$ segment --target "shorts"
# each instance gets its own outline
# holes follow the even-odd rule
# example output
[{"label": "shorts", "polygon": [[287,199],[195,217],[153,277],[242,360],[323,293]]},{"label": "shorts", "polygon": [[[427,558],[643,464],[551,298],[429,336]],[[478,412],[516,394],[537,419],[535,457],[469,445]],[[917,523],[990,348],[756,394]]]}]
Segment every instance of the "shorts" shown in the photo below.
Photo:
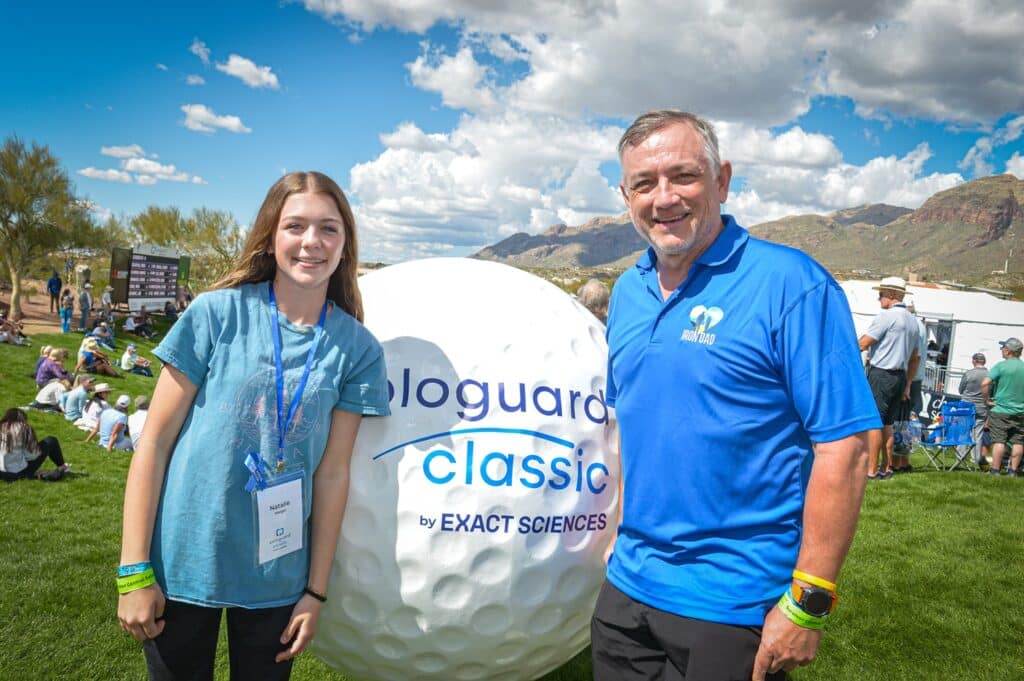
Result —
[{"label": "shorts", "polygon": [[989,416],[989,429],[993,443],[1008,443],[1014,445],[1024,445],[1024,413],[1014,414],[1006,414],[990,411]]},{"label": "shorts", "polygon": [[903,401],[903,392],[906,385],[906,373],[902,370],[890,370],[880,369],[873,366],[868,368],[867,377],[883,426],[890,426],[898,419]]}]

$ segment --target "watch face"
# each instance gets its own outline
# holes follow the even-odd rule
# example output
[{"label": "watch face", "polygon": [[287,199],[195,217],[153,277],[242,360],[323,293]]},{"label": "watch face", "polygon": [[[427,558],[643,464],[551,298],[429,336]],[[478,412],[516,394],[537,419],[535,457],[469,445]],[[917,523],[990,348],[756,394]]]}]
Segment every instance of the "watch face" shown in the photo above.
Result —
[{"label": "watch face", "polygon": [[830,593],[824,590],[816,589],[805,589],[801,601],[801,607],[808,613],[814,616],[820,617],[829,614],[832,602],[832,597]]}]

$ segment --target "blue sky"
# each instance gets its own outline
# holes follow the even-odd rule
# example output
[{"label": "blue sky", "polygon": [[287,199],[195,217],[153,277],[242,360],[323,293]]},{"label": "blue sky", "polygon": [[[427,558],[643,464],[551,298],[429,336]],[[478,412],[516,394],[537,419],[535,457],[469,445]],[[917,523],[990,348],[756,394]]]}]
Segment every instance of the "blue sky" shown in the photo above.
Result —
[{"label": "blue sky", "polygon": [[845,2],[785,0],[776,3],[658,2],[623,0],[422,3],[417,0],[308,0],[303,2],[7,3],[0,13],[0,53],[8,67],[1,76],[0,132],[49,146],[99,214],[129,217],[150,205],[228,210],[242,226],[251,222],[267,188],[286,170],[321,169],[346,188],[359,220],[363,259],[393,262],[429,255],[465,255],[518,231],[537,232],[559,222],[577,224],[595,216],[621,213],[614,143],[635,114],[665,105],[698,111],[718,125],[723,157],[733,160],[736,178],[727,208],[747,225],[795,213],[822,213],[870,201],[915,207],[935,192],[987,174],[1009,172],[1024,178],[1024,12],[1018,2],[869,1],[851,9]]}]

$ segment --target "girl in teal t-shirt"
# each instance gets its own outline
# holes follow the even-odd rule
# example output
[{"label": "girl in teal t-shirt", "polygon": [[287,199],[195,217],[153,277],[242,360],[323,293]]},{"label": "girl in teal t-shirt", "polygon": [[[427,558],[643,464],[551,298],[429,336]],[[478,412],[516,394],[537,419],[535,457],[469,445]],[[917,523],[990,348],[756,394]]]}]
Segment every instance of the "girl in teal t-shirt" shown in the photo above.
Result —
[{"label": "girl in teal t-shirt", "polygon": [[284,175],[267,193],[236,268],[191,304],[154,352],[164,363],[127,479],[121,559],[118,576],[119,618],[123,629],[142,642],[151,679],[211,678],[222,611],[226,610],[232,678],[288,679],[292,658],[308,645],[316,629],[347,499],[349,462],[362,415],[388,415],[388,391],[382,347],[361,324],[363,310],[356,279],[358,261],[354,217],[343,192],[328,176],[311,172]]}]

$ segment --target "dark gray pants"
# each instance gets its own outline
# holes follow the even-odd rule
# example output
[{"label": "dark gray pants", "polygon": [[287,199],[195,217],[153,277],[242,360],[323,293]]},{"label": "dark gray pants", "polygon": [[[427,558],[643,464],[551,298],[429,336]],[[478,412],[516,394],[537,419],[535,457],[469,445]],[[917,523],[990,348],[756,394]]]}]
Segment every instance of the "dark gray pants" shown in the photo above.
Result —
[{"label": "dark gray pants", "polygon": [[[754,659],[760,644],[761,627],[728,625],[682,617],[648,606],[629,597],[606,580],[598,598],[591,624],[593,681],[749,681],[752,676]],[[767,681],[786,681],[785,672],[766,675]]]}]

